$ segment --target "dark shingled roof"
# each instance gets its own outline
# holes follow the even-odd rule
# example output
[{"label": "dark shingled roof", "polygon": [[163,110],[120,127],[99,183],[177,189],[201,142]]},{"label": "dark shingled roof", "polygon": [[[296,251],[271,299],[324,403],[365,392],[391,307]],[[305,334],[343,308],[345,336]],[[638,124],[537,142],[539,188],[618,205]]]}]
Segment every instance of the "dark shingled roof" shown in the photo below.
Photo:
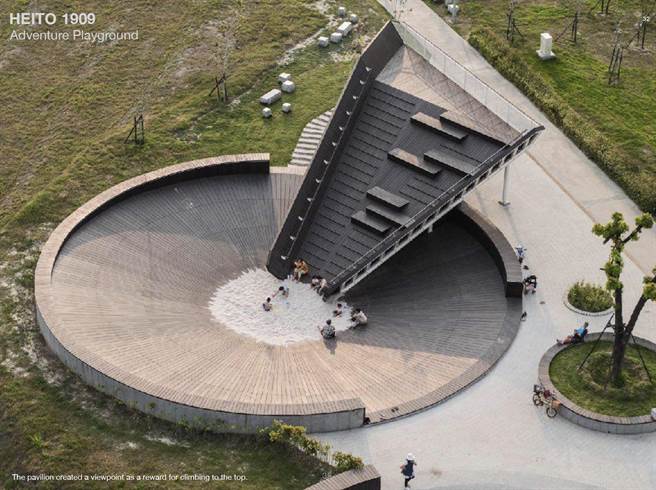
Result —
[{"label": "dark shingled roof", "polygon": [[522,142],[529,139],[538,128],[521,134],[413,51],[406,47],[392,24],[388,24],[367,49],[355,69],[284,226],[270,254],[268,266],[271,272],[281,277],[288,273],[294,259],[300,257],[308,261],[312,273],[327,278],[333,290],[400,240],[403,230],[411,230],[436,210],[448,210],[481,181],[487,172],[498,170],[500,161]]}]

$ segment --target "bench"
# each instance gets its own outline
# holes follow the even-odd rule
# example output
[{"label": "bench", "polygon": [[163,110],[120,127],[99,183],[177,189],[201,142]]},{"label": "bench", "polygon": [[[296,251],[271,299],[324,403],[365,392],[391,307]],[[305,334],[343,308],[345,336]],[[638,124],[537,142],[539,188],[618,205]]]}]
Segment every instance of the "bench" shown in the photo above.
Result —
[{"label": "bench", "polygon": [[468,161],[459,158],[443,151],[434,149],[429,151],[424,154],[424,158],[429,161],[454,170],[462,174],[471,175],[475,172],[476,166]]},{"label": "bench", "polygon": [[373,216],[369,215],[364,211],[359,211],[351,216],[351,221],[360,226],[372,231],[378,234],[383,235],[390,229],[390,224],[380,219]]},{"label": "bench", "polygon": [[435,177],[440,173],[441,169],[433,165],[425,163],[422,158],[421,162],[418,157],[399,148],[394,148],[388,153],[388,157],[392,160],[405,165],[412,169],[430,176]]},{"label": "bench", "polygon": [[414,123],[429,129],[454,141],[461,142],[468,136],[468,133],[456,127],[447,127],[438,119],[430,116],[422,112],[420,112],[412,116],[411,121]]}]

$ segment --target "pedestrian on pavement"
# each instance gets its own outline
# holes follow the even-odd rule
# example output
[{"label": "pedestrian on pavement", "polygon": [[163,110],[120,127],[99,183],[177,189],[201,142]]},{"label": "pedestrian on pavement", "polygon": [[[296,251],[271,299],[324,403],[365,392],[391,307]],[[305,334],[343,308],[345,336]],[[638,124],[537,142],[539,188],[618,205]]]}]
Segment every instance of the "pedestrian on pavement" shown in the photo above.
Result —
[{"label": "pedestrian on pavement", "polygon": [[517,247],[516,246],[516,251],[520,265],[523,263],[525,256],[526,250],[525,246],[524,248],[521,244]]},{"label": "pedestrian on pavement", "polygon": [[410,483],[409,485],[410,480],[415,478],[414,472],[414,468],[417,464],[414,456],[412,453],[408,453],[405,463],[401,465],[401,472],[403,475],[405,480],[404,485],[405,490],[410,488]]}]

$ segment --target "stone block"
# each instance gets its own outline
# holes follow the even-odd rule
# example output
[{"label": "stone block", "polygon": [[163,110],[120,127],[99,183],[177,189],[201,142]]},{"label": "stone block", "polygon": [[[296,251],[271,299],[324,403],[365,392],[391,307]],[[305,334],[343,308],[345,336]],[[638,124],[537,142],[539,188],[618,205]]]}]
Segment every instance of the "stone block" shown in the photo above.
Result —
[{"label": "stone block", "polygon": [[262,104],[268,105],[272,104],[281,98],[282,95],[281,90],[277,89],[273,89],[268,92],[262,96],[261,95],[260,102]]},{"label": "stone block", "polygon": [[335,32],[330,35],[330,41],[333,43],[337,44],[341,42],[343,37],[341,33],[337,32]]},{"label": "stone block", "polygon": [[283,83],[286,81],[291,80],[291,74],[287,73],[280,73],[278,77],[278,82],[282,84]]},{"label": "stone block", "polygon": [[262,109],[262,116],[265,118],[271,118],[272,116],[272,110],[268,107],[266,107]]},{"label": "stone block", "polygon": [[552,41],[553,43],[552,36],[548,33],[541,33],[540,38],[540,49],[536,51],[538,55],[541,60],[547,60],[555,58],[555,55],[552,50]]},{"label": "stone block", "polygon": [[329,43],[329,38],[325,36],[320,36],[318,39],[318,46],[321,47],[327,47]]},{"label": "stone block", "polygon": [[337,32],[339,33],[344,37],[345,37],[350,33],[353,28],[353,24],[350,22],[344,22],[338,27]]},{"label": "stone block", "polygon": [[359,20],[358,15],[354,13],[351,13],[349,17],[349,21],[353,24],[357,24]]},{"label": "stone block", "polygon": [[292,108],[292,107],[291,103],[283,103],[282,106],[282,110],[284,113],[288,113],[291,112]]},{"label": "stone block", "polygon": [[341,17],[345,17],[347,12],[345,7],[341,6],[339,7],[338,8],[338,16]]},{"label": "stone block", "polygon": [[294,82],[290,80],[286,80],[288,81],[283,82],[281,86],[282,91],[288,93],[292,93],[294,92],[296,87]]}]

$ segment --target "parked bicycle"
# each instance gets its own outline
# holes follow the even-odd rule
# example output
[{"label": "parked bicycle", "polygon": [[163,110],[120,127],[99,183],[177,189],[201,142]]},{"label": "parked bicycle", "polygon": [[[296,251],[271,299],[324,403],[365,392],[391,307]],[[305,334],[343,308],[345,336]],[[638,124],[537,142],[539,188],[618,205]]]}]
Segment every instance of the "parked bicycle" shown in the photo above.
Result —
[{"label": "parked bicycle", "polygon": [[535,406],[546,406],[546,413],[549,418],[553,418],[557,415],[560,403],[552,392],[544,387],[544,385],[540,383],[541,384],[535,384],[533,388],[533,402]]}]

